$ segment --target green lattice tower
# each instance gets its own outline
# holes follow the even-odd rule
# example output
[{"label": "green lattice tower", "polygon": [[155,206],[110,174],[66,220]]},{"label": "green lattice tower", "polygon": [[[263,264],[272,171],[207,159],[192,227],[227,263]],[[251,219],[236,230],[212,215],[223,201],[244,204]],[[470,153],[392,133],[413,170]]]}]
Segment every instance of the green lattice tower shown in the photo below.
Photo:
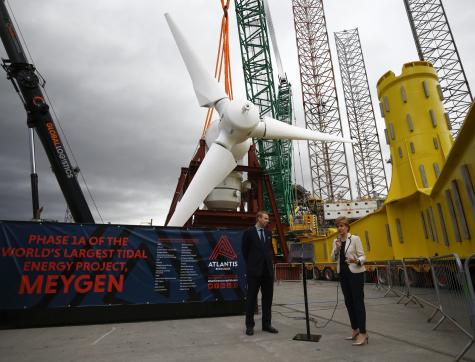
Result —
[{"label": "green lattice tower", "polygon": [[[266,115],[290,123],[292,113],[290,84],[286,83],[279,86],[279,97],[276,96],[265,13],[262,0],[235,0],[235,5],[243,67],[247,98],[259,107],[261,116]],[[288,224],[290,214],[292,210],[291,171],[292,145],[290,141],[269,141],[257,140],[257,156],[262,167],[269,176],[279,212],[283,223]],[[271,209],[267,194],[265,197],[265,209]]]},{"label": "green lattice tower", "polygon": [[[286,140],[279,140],[274,142],[278,144],[279,151],[275,159],[276,165],[276,175],[275,180],[281,182],[276,182],[276,184],[271,184],[275,193],[282,197],[282,206],[280,209],[281,214],[285,216],[285,223],[288,224],[290,215],[293,209],[292,172],[292,141]],[[286,81],[281,80],[278,88],[277,107],[277,119],[289,124],[292,124],[292,99],[291,84]],[[278,192],[275,191],[277,188]]]}]

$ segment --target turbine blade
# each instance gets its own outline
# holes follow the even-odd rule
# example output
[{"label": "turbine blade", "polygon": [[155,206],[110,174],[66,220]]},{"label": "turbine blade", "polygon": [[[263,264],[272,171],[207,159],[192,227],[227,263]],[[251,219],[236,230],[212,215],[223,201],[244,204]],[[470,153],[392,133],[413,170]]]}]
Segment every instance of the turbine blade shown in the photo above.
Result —
[{"label": "turbine blade", "polygon": [[220,145],[213,143],[206,154],[200,166],[181,200],[178,204],[173,215],[170,220],[167,226],[176,226],[180,227],[184,225],[210,192],[228,176],[237,165],[232,153]]},{"label": "turbine blade", "polygon": [[187,69],[192,81],[195,93],[201,107],[205,107],[214,106],[220,99],[227,98],[227,96],[223,89],[215,79],[210,76],[186,40],[184,36],[172,18],[170,14],[166,13],[165,16],[169,26]]},{"label": "turbine blade", "polygon": [[327,142],[337,142],[356,143],[356,141],[349,138],[345,138],[337,135],[332,135],[295,126],[279,121],[269,117],[264,117],[263,121],[258,124],[251,134],[252,138],[273,139],[304,140],[309,140]]}]

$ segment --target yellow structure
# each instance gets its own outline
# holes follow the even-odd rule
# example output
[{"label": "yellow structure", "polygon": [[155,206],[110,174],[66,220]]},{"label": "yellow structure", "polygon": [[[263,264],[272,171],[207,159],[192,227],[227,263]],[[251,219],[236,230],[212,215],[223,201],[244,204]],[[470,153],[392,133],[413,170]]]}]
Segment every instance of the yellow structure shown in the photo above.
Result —
[{"label": "yellow structure", "polygon": [[[436,72],[430,63],[418,61],[404,64],[401,75],[397,76],[391,71],[383,75],[377,85],[381,109],[386,125],[386,138],[391,150],[392,178],[388,195],[383,205],[375,212],[351,224],[351,232],[360,235],[368,261],[378,261],[408,257],[430,256],[457,253],[462,259],[475,252],[475,127],[475,106],[471,107],[455,144],[450,133],[450,121],[442,105],[443,98]],[[332,240],[337,236],[333,234],[315,241],[315,258],[321,269],[332,264],[330,258]]]}]

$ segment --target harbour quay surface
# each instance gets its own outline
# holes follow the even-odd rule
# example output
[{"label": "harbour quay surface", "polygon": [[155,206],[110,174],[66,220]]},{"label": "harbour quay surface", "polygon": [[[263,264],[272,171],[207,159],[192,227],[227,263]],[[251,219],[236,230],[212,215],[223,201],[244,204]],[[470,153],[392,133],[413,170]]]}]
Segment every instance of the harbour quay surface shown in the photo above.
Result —
[{"label": "harbour quay surface", "polygon": [[[6,361],[212,361],[398,361],[451,361],[463,348],[469,339],[445,320],[435,331],[431,330],[439,318],[430,323],[426,321],[433,312],[430,308],[411,303],[406,306],[402,303],[397,304],[398,296],[384,296],[384,291],[371,284],[365,284],[365,297],[369,345],[356,347],[343,339],[351,332],[341,290],[338,290],[338,303],[335,310],[337,298],[337,282],[308,280],[308,292],[311,333],[322,335],[319,343],[294,341],[293,337],[299,333],[306,333],[303,292],[301,282],[283,282],[275,285],[272,323],[279,331],[278,335],[263,332],[260,327],[260,314],[256,314],[256,327],[254,336],[245,336],[244,319],[242,315],[223,317],[72,326],[6,330],[0,331],[0,361]],[[471,347],[463,360],[475,361],[475,347]]]}]

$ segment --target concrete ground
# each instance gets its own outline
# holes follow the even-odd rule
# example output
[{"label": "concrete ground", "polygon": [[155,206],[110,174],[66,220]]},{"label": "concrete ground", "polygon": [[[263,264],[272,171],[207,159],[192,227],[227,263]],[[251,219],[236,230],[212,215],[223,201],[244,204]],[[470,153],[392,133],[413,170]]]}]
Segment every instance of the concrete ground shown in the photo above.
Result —
[{"label": "concrete ground", "polygon": [[[303,291],[300,283],[292,282],[276,284],[274,293],[273,324],[281,332],[275,335],[263,332],[257,327],[254,336],[249,337],[244,334],[244,316],[144,322],[7,330],[0,331],[0,361],[170,361],[303,361],[451,361],[462,349],[469,339],[448,322],[444,322],[435,332],[431,330],[434,324],[425,322],[432,311],[427,307],[421,308],[413,304],[406,306],[396,303],[399,298],[388,296],[383,298],[384,292],[367,283],[365,288],[369,345],[356,348],[342,338],[350,333],[348,320],[341,293],[333,319],[325,326],[335,307],[337,282],[309,281],[309,296],[311,319],[311,333],[323,335],[318,343],[292,341],[295,334],[306,332],[303,310]],[[466,360],[475,361],[475,345],[466,355]],[[260,316],[256,315],[256,327],[260,326]]]}]

